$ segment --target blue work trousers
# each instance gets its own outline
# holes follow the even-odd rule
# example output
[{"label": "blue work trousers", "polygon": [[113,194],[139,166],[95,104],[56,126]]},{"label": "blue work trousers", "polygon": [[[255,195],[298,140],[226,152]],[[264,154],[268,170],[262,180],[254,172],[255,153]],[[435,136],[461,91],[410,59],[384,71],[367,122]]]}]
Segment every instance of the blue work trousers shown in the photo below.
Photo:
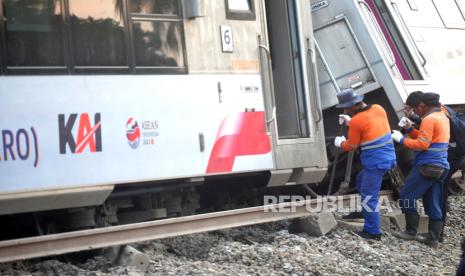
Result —
[{"label": "blue work trousers", "polygon": [[[361,197],[362,206],[362,210],[364,218],[364,227],[363,231],[372,234],[381,234],[380,223],[380,219],[378,207],[378,202],[379,192],[381,187],[383,175],[389,170],[385,169],[372,168],[368,169],[364,167],[358,174],[356,180],[356,187]],[[366,202],[366,204],[362,203]]]},{"label": "blue work trousers", "polygon": [[442,193],[442,187],[444,179],[447,177],[449,170],[446,169],[442,176],[437,180],[433,180],[422,176],[418,170],[418,166],[414,166],[411,171],[406,180],[405,183],[400,192],[399,199],[399,204],[404,214],[416,214],[417,212],[416,200],[423,198],[423,205],[425,209],[425,213],[429,216],[430,220],[437,221],[442,220],[442,200],[443,202]]}]

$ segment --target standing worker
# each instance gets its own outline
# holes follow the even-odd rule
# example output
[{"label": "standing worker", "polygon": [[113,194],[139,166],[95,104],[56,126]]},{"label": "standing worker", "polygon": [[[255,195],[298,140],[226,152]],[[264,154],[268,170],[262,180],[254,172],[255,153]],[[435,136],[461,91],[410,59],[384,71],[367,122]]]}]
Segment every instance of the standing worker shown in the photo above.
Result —
[{"label": "standing worker", "polygon": [[[444,228],[447,216],[448,209],[448,205],[449,185],[452,175],[456,172],[464,165],[465,159],[457,150],[456,143],[451,143],[456,141],[450,141],[448,149],[448,157],[447,157],[450,168],[449,172],[443,184],[442,195],[442,212],[443,222],[441,234],[438,241],[442,242],[444,234]],[[415,114],[413,109],[421,103],[421,100],[424,93],[420,91],[416,91],[411,93],[410,93],[406,100],[404,111],[409,120],[419,125],[421,122],[421,118],[416,114]],[[410,122],[405,119],[401,119],[400,126],[407,130],[412,126]],[[441,106],[441,110],[445,114],[450,116],[448,109],[445,106]],[[450,129],[450,136],[452,139],[452,129]]]},{"label": "standing worker", "polygon": [[351,89],[347,89],[338,94],[338,98],[339,104],[335,107],[344,109],[344,114],[339,115],[339,124],[344,124],[348,126],[348,140],[343,136],[339,136],[335,138],[335,146],[341,148],[345,151],[349,151],[354,150],[360,147],[361,153],[360,155],[363,168],[358,174],[356,180],[356,187],[361,197],[362,203],[362,211],[364,219],[364,227],[362,232],[356,233],[363,238],[381,240],[380,218],[378,207],[378,197],[382,182],[383,175],[396,165],[396,156],[391,136],[391,132],[386,113],[384,109],[379,105],[367,105],[363,100],[363,96],[358,95]]},{"label": "standing worker", "polygon": [[395,233],[399,238],[410,240],[417,239],[417,230],[419,222],[419,217],[416,207],[416,200],[422,198],[426,214],[429,216],[428,237],[422,242],[433,247],[437,247],[440,234],[442,230],[442,191],[443,183],[449,172],[449,164],[447,160],[447,154],[450,135],[450,131],[449,120],[441,109],[441,105],[439,101],[439,95],[435,93],[424,93],[421,98],[421,102],[414,107],[414,112],[422,118],[419,130],[411,127],[403,117],[398,125],[407,124],[408,128],[407,132],[411,138],[404,138],[400,131],[394,130],[392,134],[392,139],[405,147],[416,151],[413,167],[400,192],[399,199],[400,206],[405,216],[406,224],[406,231]]}]

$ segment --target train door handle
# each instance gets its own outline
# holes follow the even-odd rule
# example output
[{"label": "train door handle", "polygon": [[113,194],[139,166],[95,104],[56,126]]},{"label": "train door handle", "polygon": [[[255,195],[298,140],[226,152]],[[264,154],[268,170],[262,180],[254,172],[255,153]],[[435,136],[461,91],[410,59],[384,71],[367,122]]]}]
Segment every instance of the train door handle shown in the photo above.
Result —
[{"label": "train door handle", "polygon": [[271,124],[276,118],[276,106],[274,106],[272,110],[272,117],[269,119],[266,118],[266,122],[267,124]]},{"label": "train door handle", "polygon": [[[307,59],[309,64],[307,66],[307,71],[309,75],[309,77],[312,81],[314,89],[314,90],[311,96],[313,107],[312,111],[313,109],[315,120],[316,125],[317,123],[317,127],[318,129],[318,124],[322,119],[323,118],[320,104],[319,103],[319,86],[316,69],[316,55],[315,50],[311,47],[310,38],[306,37],[307,47]],[[312,73],[308,72],[311,68]]]},{"label": "train door handle", "polygon": [[[259,51],[261,51],[265,53],[267,66],[268,68],[268,77],[269,81],[268,85],[270,86],[270,102],[272,107],[272,111],[271,118],[265,118],[267,126],[273,122],[276,118],[276,105],[275,101],[274,82],[273,78],[272,67],[271,54],[269,49],[266,45],[262,43],[261,35],[259,35],[258,38],[258,45]],[[261,56],[260,57],[261,68],[265,66],[264,62]],[[265,78],[261,69],[260,73],[263,81]],[[263,89],[265,89],[265,86],[263,82]]]}]

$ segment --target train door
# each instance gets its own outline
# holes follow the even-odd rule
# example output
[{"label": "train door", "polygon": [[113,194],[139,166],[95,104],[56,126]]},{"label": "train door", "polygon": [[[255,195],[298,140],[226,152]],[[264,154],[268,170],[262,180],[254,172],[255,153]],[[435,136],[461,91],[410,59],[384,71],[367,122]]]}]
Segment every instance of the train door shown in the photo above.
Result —
[{"label": "train door", "polygon": [[269,48],[267,48],[268,58],[269,87],[268,98],[272,98],[268,105],[268,129],[272,132],[274,151],[275,173],[281,174],[283,180],[289,176],[291,180],[287,179],[287,183],[299,183],[318,182],[326,170],[327,165],[324,138],[321,129],[321,110],[315,84],[314,65],[310,6],[309,1],[291,0],[274,0],[265,2],[267,34]]}]

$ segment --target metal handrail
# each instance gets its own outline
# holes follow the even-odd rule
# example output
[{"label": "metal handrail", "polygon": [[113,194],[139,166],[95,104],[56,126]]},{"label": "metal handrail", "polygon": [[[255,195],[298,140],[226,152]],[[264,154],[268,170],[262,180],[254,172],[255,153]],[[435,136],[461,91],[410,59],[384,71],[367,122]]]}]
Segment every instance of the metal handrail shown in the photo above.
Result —
[{"label": "metal handrail", "polygon": [[316,39],[314,37],[314,41],[315,47],[319,54],[322,62],[324,66],[327,71],[330,78],[335,88],[337,93],[339,94],[341,91],[333,74],[328,63],[327,62],[320,48]]}]

